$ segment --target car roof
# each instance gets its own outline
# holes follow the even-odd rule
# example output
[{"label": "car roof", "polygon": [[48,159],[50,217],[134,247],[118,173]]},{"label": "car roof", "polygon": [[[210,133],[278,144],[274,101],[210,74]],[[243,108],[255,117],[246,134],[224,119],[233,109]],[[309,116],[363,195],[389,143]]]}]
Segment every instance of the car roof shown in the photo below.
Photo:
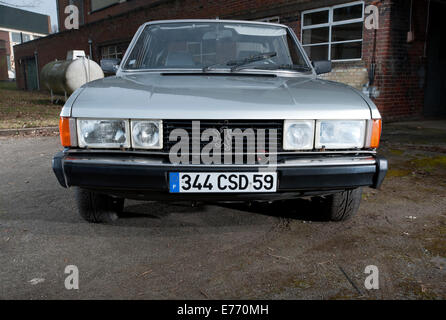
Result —
[{"label": "car roof", "polygon": [[181,23],[189,22],[190,23],[241,23],[245,24],[262,25],[276,26],[286,28],[288,28],[288,26],[282,24],[266,22],[258,21],[235,20],[215,19],[178,19],[176,20],[160,20],[150,21],[143,24],[143,26],[155,24]]}]

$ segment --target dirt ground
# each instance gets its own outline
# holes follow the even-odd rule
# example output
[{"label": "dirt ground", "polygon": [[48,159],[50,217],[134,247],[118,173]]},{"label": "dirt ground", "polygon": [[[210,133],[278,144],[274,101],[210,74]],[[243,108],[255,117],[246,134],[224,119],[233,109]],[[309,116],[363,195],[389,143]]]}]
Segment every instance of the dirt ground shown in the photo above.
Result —
[{"label": "dirt ground", "polygon": [[0,129],[12,129],[29,128],[53,126],[57,126],[59,121],[59,116],[62,105],[58,104],[51,104],[50,93],[45,91],[28,91],[18,90],[15,82],[4,81],[0,81]]},{"label": "dirt ground", "polygon": [[[446,299],[446,121],[427,121],[420,123],[385,124],[380,152],[390,160],[390,170],[381,190],[365,189],[359,215],[344,223],[319,222],[307,199],[253,206],[204,204],[194,208],[186,203],[127,202],[124,215],[115,223],[108,225],[87,224],[77,215],[72,191],[59,187],[50,167],[52,155],[60,149],[57,137],[26,137],[0,138],[0,299],[85,299],[89,298],[150,299],[182,298],[199,299]],[[76,265],[79,269],[79,290],[65,290],[66,265]],[[367,290],[363,284],[367,276],[364,271],[369,264],[379,268],[379,290]]]}]

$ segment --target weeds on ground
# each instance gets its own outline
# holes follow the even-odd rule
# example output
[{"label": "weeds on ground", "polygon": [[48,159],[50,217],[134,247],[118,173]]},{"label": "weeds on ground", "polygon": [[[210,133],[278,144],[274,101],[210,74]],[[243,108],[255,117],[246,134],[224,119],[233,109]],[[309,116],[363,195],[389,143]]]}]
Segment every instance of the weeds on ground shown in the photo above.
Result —
[{"label": "weeds on ground", "polygon": [[27,91],[17,89],[15,82],[0,82],[0,129],[10,129],[29,128],[40,127],[57,126],[58,124],[61,105],[56,105],[51,103],[49,93],[42,91]]}]

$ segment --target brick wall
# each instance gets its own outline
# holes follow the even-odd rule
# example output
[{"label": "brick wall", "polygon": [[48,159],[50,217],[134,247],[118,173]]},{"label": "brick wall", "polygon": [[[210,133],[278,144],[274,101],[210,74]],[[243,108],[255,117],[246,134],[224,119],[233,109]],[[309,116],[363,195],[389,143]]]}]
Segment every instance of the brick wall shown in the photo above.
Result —
[{"label": "brick wall", "polygon": [[10,55],[10,45],[9,36],[9,32],[5,31],[0,31],[0,40],[3,40],[5,42],[4,45],[6,49],[6,54],[9,55]]},{"label": "brick wall", "polygon": [[[299,10],[306,10],[331,5],[355,1],[353,0],[256,0],[226,0],[222,1],[194,0],[128,0],[111,6],[106,8],[91,12],[91,0],[83,0],[83,11],[85,23],[91,23],[136,10],[143,10],[142,7],[147,6],[166,6],[172,9],[172,13],[167,11],[155,13],[154,15],[147,12],[146,16],[155,19],[172,19],[178,10],[184,13],[181,18],[197,17],[212,18],[256,19],[271,16],[280,16],[284,22],[298,15],[300,18]],[[66,17],[63,9],[70,4],[70,0],[57,0],[58,8],[58,14],[60,25],[60,31],[65,30],[63,22]]]},{"label": "brick wall", "polygon": [[[207,1],[203,0],[195,1],[173,0],[137,0],[125,1],[96,11],[92,11],[91,0],[84,0],[83,12],[85,23],[90,23],[102,20],[114,16],[127,13],[134,10],[138,10],[147,5],[166,6],[170,7],[173,11],[180,10],[184,10],[190,14],[198,14],[201,16],[211,18],[222,17],[226,15],[230,15],[239,14],[248,11],[252,12],[260,8],[282,5],[290,3],[296,3],[308,1],[309,0],[269,0],[255,1],[237,0],[215,1]],[[57,0],[59,10],[58,15],[60,23],[59,27],[61,31],[65,30],[63,22],[66,16],[63,9],[70,4],[70,0]],[[152,19],[170,19],[169,15],[175,13],[164,12],[159,16],[149,14]],[[188,16],[183,17],[188,19]]]},{"label": "brick wall", "polygon": [[413,1],[413,28],[415,35],[415,41],[407,43],[407,34],[409,28],[410,6],[406,0],[393,0],[391,6],[384,7],[384,30],[379,30],[378,37],[385,37],[385,40],[377,52],[378,58],[378,65],[376,77],[376,82],[381,92],[380,97],[374,101],[379,105],[382,115],[388,119],[396,119],[417,117],[421,115],[424,102],[424,78],[423,71],[426,67],[426,60],[424,56],[424,50],[427,14],[427,1],[421,0]]},{"label": "brick wall", "polygon": [[368,82],[368,71],[366,67],[362,66],[351,66],[335,65],[333,68],[331,73],[324,75],[319,75],[320,78],[344,83],[354,87],[359,90],[362,90],[363,86]]},{"label": "brick wall", "polygon": [[371,64],[375,63],[375,73],[373,86],[378,90],[379,94],[377,98],[372,99],[377,105],[383,117],[388,120],[410,118],[416,118],[421,116],[424,102],[424,79],[426,64],[424,52],[427,12],[427,0],[421,0],[413,1],[412,18],[412,26],[415,36],[415,41],[407,43],[407,34],[409,30],[410,2],[406,0],[385,0],[383,1],[366,1],[366,4],[376,4],[379,9],[379,27],[377,31],[364,29],[362,55],[362,60],[355,63],[334,63],[332,73],[323,76],[321,78],[342,82],[360,89],[368,82],[368,75],[371,68]]}]

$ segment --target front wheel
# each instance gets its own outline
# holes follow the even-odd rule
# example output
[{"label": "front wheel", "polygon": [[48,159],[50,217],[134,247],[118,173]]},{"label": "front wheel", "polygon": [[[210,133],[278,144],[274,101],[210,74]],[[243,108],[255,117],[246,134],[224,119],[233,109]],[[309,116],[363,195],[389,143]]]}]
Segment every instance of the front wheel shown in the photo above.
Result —
[{"label": "front wheel", "polygon": [[355,215],[359,209],[360,204],[362,196],[362,188],[358,188],[350,190],[330,195],[326,199],[326,210],[327,218],[332,221],[344,221],[349,219]]},{"label": "front wheel", "polygon": [[80,188],[76,188],[76,200],[78,208],[80,214],[83,219],[89,222],[96,223],[103,223],[112,222],[118,219],[118,214],[122,212],[124,207],[124,199],[113,198],[113,197],[107,195],[96,193]]}]

